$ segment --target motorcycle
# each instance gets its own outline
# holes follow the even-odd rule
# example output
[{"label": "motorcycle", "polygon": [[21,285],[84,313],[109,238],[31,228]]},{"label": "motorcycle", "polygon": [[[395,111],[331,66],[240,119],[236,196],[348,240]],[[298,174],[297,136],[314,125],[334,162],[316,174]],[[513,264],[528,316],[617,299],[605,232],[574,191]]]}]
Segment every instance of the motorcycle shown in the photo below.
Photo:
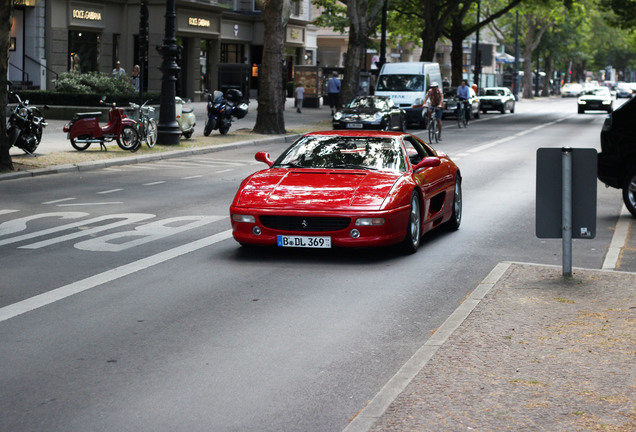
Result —
[{"label": "motorcycle", "polygon": [[[136,147],[139,140],[136,122],[125,115],[123,108],[117,107],[116,103],[112,103],[109,112],[109,121],[103,126],[99,126],[99,118],[103,113],[97,112],[76,113],[70,122],[63,127],[63,131],[67,133],[67,137],[70,141],[72,146],[79,151],[86,150],[92,143],[99,143],[102,149],[107,150],[104,143],[116,140],[119,147],[124,150],[132,150]],[[109,105],[104,100],[100,100],[100,105]]]},{"label": "motorcycle", "polygon": [[[17,104],[11,113],[7,123],[7,134],[9,141],[9,147],[14,146],[21,149],[27,154],[32,155],[40,144],[44,127],[48,125],[40,110],[36,107],[29,105],[29,100],[22,101],[19,95],[10,90],[8,93],[9,97],[17,101]],[[44,108],[49,108],[45,104]]]},{"label": "motorcycle", "polygon": [[218,129],[221,134],[227,134],[233,121],[233,117],[239,119],[244,118],[248,111],[248,104],[243,101],[243,94],[238,90],[230,88],[227,92],[227,98],[221,91],[216,90],[212,93],[206,92],[208,99],[207,110],[208,116],[204,130],[204,135],[208,136],[213,130]]},{"label": "motorcycle", "polygon": [[179,97],[175,97],[175,106],[176,120],[183,136],[187,139],[191,137],[194,131],[196,120],[193,108],[184,105],[190,100],[184,100]]}]

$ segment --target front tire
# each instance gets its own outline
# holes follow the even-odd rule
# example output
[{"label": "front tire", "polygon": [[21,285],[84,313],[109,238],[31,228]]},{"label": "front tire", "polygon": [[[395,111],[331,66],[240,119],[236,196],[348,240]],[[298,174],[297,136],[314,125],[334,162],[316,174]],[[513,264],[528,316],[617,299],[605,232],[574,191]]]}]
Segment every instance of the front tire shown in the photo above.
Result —
[{"label": "front tire", "polygon": [[636,217],[636,169],[632,169],[626,178],[622,188],[623,194],[623,198],[625,205],[635,219]]},{"label": "front tire", "polygon": [[421,233],[421,209],[419,196],[416,190],[414,191],[411,198],[410,210],[408,224],[406,228],[406,235],[402,245],[403,251],[408,254],[412,254],[416,252],[419,246]]},{"label": "front tire", "polygon": [[209,136],[212,131],[215,127],[216,120],[214,118],[208,117],[204,129],[204,136]]},{"label": "front tire", "polygon": [[155,144],[157,140],[158,130],[157,121],[151,118],[148,123],[146,131],[146,141],[149,148],[152,148]]}]

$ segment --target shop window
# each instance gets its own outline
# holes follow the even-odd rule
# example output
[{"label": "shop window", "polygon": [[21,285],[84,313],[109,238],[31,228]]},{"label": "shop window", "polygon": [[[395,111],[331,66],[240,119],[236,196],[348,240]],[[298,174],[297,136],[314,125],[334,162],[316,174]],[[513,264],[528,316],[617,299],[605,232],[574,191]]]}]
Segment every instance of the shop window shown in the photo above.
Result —
[{"label": "shop window", "polygon": [[221,44],[221,63],[244,63],[245,60],[244,55],[244,46],[241,44]]},{"label": "shop window", "polygon": [[83,73],[99,70],[101,35],[100,33],[90,32],[82,30],[83,31],[69,31],[68,36],[68,70]]},{"label": "shop window", "polygon": [[[119,55],[120,57],[120,48],[119,50],[120,42],[120,34],[113,34],[112,43],[112,68],[115,68],[115,65],[116,61],[120,60]],[[122,68],[126,69],[126,67],[122,64]]]}]

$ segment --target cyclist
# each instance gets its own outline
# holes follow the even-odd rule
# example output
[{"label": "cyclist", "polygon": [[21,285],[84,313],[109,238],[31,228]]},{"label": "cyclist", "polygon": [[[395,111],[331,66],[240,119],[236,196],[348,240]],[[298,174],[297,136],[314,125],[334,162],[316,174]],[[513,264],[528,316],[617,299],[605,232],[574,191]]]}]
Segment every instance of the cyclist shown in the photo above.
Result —
[{"label": "cyclist", "polygon": [[470,118],[470,108],[468,104],[468,100],[470,96],[469,89],[468,85],[466,80],[462,80],[461,86],[457,87],[457,95],[458,99],[464,106],[464,113],[467,125]]},{"label": "cyclist", "polygon": [[441,119],[442,117],[443,95],[442,91],[439,89],[439,85],[437,82],[433,81],[430,88],[427,93],[424,99],[423,103],[425,106],[428,99],[431,103],[428,107],[428,113],[429,117],[432,113],[432,110],[434,110],[435,117],[437,121],[438,131],[438,138],[441,142],[442,138],[442,123]]}]

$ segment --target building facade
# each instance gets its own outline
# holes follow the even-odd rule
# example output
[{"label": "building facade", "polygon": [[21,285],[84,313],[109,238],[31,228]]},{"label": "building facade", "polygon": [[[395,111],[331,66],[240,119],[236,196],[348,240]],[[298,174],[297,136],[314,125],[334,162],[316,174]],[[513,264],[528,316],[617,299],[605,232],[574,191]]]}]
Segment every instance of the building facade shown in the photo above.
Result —
[{"label": "building facade", "polygon": [[[110,73],[118,60],[129,77],[135,65],[145,64],[144,88],[149,91],[160,91],[162,75],[159,69],[163,59],[155,47],[164,45],[166,2],[161,0],[147,0],[149,14],[146,58],[141,59],[140,38],[140,0],[83,1],[79,0],[16,0],[16,11],[11,32],[12,50],[10,54],[9,79],[13,82],[28,82],[42,89],[54,87],[54,81],[60,73],[71,71],[82,73],[93,71]],[[213,90],[220,86],[219,64],[245,64],[248,71],[249,88],[256,90],[258,86],[258,65],[262,62],[264,25],[260,19],[260,12],[254,0],[176,0],[176,42],[181,48],[178,63],[181,69],[177,84],[177,95],[196,99],[205,88]],[[285,56],[287,69],[292,72],[294,64],[315,64],[317,50],[315,28],[310,24],[311,14],[310,0],[293,3],[292,14],[285,33]]]}]

